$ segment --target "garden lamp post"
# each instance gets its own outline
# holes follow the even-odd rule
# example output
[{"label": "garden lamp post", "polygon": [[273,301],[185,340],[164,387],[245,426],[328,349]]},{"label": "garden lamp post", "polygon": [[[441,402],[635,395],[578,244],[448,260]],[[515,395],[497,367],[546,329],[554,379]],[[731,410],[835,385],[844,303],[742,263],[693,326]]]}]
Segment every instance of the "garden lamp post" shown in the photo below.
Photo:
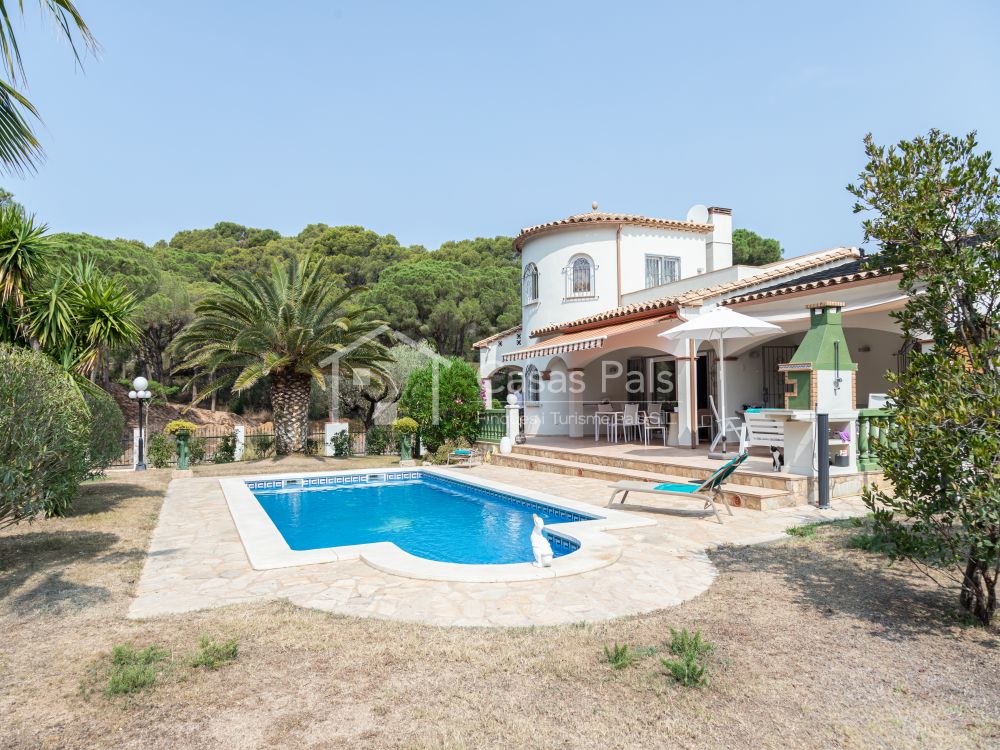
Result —
[{"label": "garden lamp post", "polygon": [[142,471],[146,469],[144,458],[144,404],[150,399],[152,395],[148,388],[148,382],[146,378],[139,376],[134,379],[132,384],[133,388],[128,395],[130,399],[138,401],[139,409],[139,418],[138,427],[139,431],[137,460],[135,468],[136,471]]}]

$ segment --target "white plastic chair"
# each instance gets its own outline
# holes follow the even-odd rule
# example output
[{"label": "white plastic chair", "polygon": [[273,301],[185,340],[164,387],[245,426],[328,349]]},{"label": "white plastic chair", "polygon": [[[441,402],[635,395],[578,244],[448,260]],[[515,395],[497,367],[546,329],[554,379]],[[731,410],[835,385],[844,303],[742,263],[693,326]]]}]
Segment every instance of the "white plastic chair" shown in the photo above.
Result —
[{"label": "white plastic chair", "polygon": [[637,434],[640,427],[639,408],[639,404],[634,402],[625,404],[622,424],[624,436],[626,440],[631,440],[630,434]]},{"label": "white plastic chair", "polygon": [[723,428],[718,431],[713,440],[710,447],[710,451],[714,451],[720,442],[726,442],[726,435],[731,431],[739,442],[741,438],[742,422],[739,418],[733,417],[722,419],[716,406],[713,395],[709,395],[708,400],[715,419],[715,424],[718,429],[719,424]]},{"label": "white plastic chair", "polygon": [[666,414],[661,410],[655,410],[648,413],[643,421],[642,427],[644,436],[644,442],[648,447],[650,439],[650,433],[654,432],[658,430],[662,433],[663,445],[667,447],[667,440],[669,429],[669,420]]},{"label": "white plastic chair", "polygon": [[599,442],[600,430],[602,426],[607,426],[607,436],[609,441],[613,440],[613,434],[616,429],[616,416],[614,413],[613,405],[609,403],[599,403],[597,406],[597,412],[595,416],[595,442]]}]

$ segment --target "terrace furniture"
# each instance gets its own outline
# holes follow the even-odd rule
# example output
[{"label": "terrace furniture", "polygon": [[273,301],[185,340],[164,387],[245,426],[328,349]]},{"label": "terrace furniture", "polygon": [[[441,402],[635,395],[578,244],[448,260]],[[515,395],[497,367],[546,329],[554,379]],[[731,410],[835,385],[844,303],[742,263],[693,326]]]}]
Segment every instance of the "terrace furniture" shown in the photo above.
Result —
[{"label": "terrace furniture", "polygon": [[713,396],[709,394],[708,399],[714,418],[715,424],[722,426],[715,436],[710,446],[710,451],[715,451],[717,445],[721,442],[725,445],[726,439],[726,435],[731,431],[738,440],[740,437],[740,422],[737,418],[731,417],[723,418],[720,414]]},{"label": "terrace furniture", "polygon": [[470,449],[457,449],[449,453],[446,461],[446,465],[452,465],[453,459],[456,466],[466,466],[471,467],[476,465],[482,463],[482,451],[476,448]]},{"label": "terrace furniture", "polygon": [[606,425],[607,431],[607,437],[610,442],[617,442],[617,432],[618,426],[624,415],[622,411],[616,411],[611,403],[601,403],[597,405],[597,411],[595,419],[595,443],[599,440],[601,427]]},{"label": "terrace furniture", "polygon": [[667,441],[670,425],[669,415],[661,410],[654,410],[645,415],[641,426],[645,445],[649,445],[650,434],[658,431],[662,434],[663,446],[667,447]]},{"label": "terrace furniture", "polygon": [[762,447],[784,449],[784,422],[769,418],[764,410],[750,408],[746,410],[742,430],[740,434],[740,452],[746,452],[752,447]]},{"label": "terrace furniture", "polygon": [[[613,492],[607,506],[611,506],[618,494],[622,494],[620,501],[623,505],[630,492],[635,492],[674,497],[692,498],[704,502],[704,510],[711,510],[720,524],[723,522],[716,506],[716,501],[721,500],[725,506],[729,515],[733,515],[728,501],[721,489],[721,485],[748,457],[748,453],[742,452],[702,481],[694,480],[688,483],[661,483],[624,480],[611,485]],[[679,515],[690,515],[689,511],[669,509],[660,509],[664,512]]]},{"label": "terrace furniture", "polygon": [[630,440],[630,434],[638,434],[641,423],[639,404],[634,402],[625,404],[622,420],[623,436],[626,441]]}]

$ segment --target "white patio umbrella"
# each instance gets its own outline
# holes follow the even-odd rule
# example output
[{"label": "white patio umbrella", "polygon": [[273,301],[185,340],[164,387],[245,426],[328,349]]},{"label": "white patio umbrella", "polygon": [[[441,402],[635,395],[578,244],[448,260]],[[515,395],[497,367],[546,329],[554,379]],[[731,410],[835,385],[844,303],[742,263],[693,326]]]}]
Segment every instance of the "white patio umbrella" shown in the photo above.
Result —
[{"label": "white patio umbrella", "polygon": [[783,330],[778,326],[743,314],[719,305],[714,309],[663,332],[658,335],[668,339],[718,339],[719,355],[718,390],[720,398],[719,409],[719,431],[712,445],[713,450],[721,435],[724,454],[726,450],[726,435],[725,422],[726,416],[724,362],[724,338],[742,338],[777,333]]}]

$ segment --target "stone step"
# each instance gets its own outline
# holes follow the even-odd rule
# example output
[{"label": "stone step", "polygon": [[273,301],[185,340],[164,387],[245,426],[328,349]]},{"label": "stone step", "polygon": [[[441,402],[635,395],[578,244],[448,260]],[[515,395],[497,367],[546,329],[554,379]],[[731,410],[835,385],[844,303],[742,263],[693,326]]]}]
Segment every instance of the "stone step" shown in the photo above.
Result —
[{"label": "stone step", "polygon": [[[603,480],[610,482],[629,480],[663,483],[668,482],[684,482],[691,477],[661,471],[655,472],[533,455],[518,451],[507,455],[492,453],[491,461],[494,465]],[[788,490],[727,483],[722,486],[722,491],[732,506],[758,510],[770,510],[800,504]]]},{"label": "stone step", "polygon": [[[513,454],[542,459],[553,459],[600,466],[661,474],[668,474],[686,479],[706,479],[714,469],[676,462],[635,457],[602,455],[542,446],[520,445],[513,448]],[[765,472],[741,468],[731,476],[729,484],[739,485],[784,491],[801,498],[805,503],[809,490],[809,478],[780,472]]]}]

